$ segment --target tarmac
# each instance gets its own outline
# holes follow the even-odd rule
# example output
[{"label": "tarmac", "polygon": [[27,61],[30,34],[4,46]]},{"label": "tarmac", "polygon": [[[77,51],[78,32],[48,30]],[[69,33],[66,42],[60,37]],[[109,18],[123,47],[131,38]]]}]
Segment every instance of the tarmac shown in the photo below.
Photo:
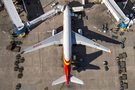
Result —
[{"label": "tarmac", "polygon": [[[91,3],[93,0],[88,0],[89,4],[86,5],[89,6],[85,9],[85,13],[89,20],[75,20],[71,30],[76,31],[80,28],[83,30],[83,35],[106,47],[107,47],[113,51],[113,53],[109,53],[89,47],[80,45],[73,46],[72,51],[73,55],[75,55],[79,58],[83,58],[84,61],[81,63],[82,69],[78,71],[72,69],[71,74],[80,79],[84,82],[84,85],[75,84],[70,82],[67,86],[66,82],[61,90],[120,90],[118,67],[117,63],[116,58],[120,53],[126,52],[127,54],[126,62],[127,78],[126,82],[128,83],[128,90],[135,90],[135,65],[134,67],[135,59],[135,52],[134,48],[135,44],[135,32],[126,32],[122,37],[120,35],[117,40],[112,39],[111,36],[114,35],[118,36],[118,34],[110,33],[111,32],[104,33],[100,31],[102,24],[108,24],[108,28],[111,29],[116,22],[115,18],[111,15],[106,15],[107,9],[105,5]],[[57,45],[51,46],[22,55],[25,59],[24,63],[18,65],[24,67],[23,76],[21,79],[17,79],[18,72],[14,72],[14,63],[16,59],[15,56],[20,53],[6,51],[6,47],[11,40],[7,35],[8,30],[13,28],[13,26],[9,16],[6,10],[0,11],[0,20],[1,18],[0,27],[0,83],[0,90],[15,90],[16,84],[21,83],[21,90],[59,90],[63,84],[52,86],[52,82],[60,77],[65,74],[64,71],[62,56],[63,54],[63,48]],[[22,51],[35,44],[51,36],[51,30],[56,29],[60,32],[63,28],[63,14],[61,13],[60,15],[50,18],[33,28],[25,38],[19,38],[16,40],[20,40],[24,43],[21,46],[21,51]],[[58,1],[60,5],[65,5],[66,3],[64,0],[40,0],[38,4],[39,5],[35,4],[32,6],[34,9],[28,12],[31,20],[37,17],[37,12],[39,16],[40,15],[52,9],[50,6],[55,2]],[[69,6],[79,5],[80,0],[70,0]],[[30,20],[26,18],[26,14],[23,10],[20,15],[22,20],[26,21]],[[124,37],[126,37],[125,48],[121,49],[120,43]],[[108,62],[109,71],[105,71],[105,68],[103,64],[104,60]],[[135,24],[130,28],[134,30]],[[38,2],[37,0],[33,0],[32,3]],[[31,9],[30,5],[29,8],[27,9]],[[36,9],[35,13],[34,12],[35,8]]]}]

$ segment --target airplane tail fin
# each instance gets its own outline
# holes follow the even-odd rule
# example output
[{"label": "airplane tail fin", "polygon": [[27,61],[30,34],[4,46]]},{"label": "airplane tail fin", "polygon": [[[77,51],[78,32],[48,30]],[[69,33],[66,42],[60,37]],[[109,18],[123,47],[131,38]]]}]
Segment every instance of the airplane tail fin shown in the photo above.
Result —
[{"label": "airplane tail fin", "polygon": [[[56,80],[52,83],[52,86],[55,85],[65,82],[66,82],[66,75],[63,75],[63,76]],[[84,84],[82,80],[79,79],[72,75],[70,75],[70,82],[77,83],[78,84],[82,84],[83,85]]]}]

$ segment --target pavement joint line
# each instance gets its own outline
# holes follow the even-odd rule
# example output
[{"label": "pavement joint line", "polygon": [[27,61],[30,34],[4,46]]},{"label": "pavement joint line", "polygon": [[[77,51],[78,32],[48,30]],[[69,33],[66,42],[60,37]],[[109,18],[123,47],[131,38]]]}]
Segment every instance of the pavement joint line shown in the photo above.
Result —
[{"label": "pavement joint line", "polygon": [[43,5],[43,9],[44,9],[54,2],[56,0],[54,0],[48,4],[44,6]]},{"label": "pavement joint line", "polygon": [[115,21],[110,17],[112,16],[108,15],[109,17],[112,21],[113,22]]},{"label": "pavement joint line", "polygon": [[2,32],[7,36],[9,37],[7,33],[4,31],[0,30]]},{"label": "pavement joint line", "polygon": [[34,81],[36,76],[40,70],[41,67],[38,67],[40,68],[36,71],[35,75],[31,81]]},{"label": "pavement joint line", "polygon": [[[115,72],[118,71],[116,69],[116,65],[118,64],[115,63],[116,61],[116,58],[115,57],[117,56],[115,55],[114,59],[115,59],[115,61],[113,61],[114,62],[115,70],[114,68]],[[113,44],[113,46],[113,51],[115,48]],[[116,74],[118,74],[117,72],[115,75],[116,78]]]},{"label": "pavement joint line", "polygon": [[86,13],[91,12],[89,11],[93,11],[98,8],[102,6],[99,6],[99,7],[91,9],[91,10],[86,11]]},{"label": "pavement joint line", "polygon": [[55,23],[56,25],[55,21],[55,17],[53,17],[53,28],[55,28]]},{"label": "pavement joint line", "polygon": [[49,18],[50,21],[54,20],[53,19],[53,17]]}]

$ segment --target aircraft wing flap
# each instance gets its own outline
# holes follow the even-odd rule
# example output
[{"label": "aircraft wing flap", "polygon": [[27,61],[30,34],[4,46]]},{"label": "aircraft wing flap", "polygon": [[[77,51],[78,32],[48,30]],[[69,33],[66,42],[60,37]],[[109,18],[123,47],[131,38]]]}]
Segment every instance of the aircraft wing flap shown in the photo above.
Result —
[{"label": "aircraft wing flap", "polygon": [[24,54],[32,51],[46,47],[52,45],[59,44],[63,44],[63,31],[61,31],[61,32],[44,40],[30,47],[22,52],[21,54]]},{"label": "aircraft wing flap", "polygon": [[109,49],[91,40],[73,31],[72,32],[72,44],[80,44],[88,46],[102,50],[107,52],[111,52],[111,53],[113,52]]}]

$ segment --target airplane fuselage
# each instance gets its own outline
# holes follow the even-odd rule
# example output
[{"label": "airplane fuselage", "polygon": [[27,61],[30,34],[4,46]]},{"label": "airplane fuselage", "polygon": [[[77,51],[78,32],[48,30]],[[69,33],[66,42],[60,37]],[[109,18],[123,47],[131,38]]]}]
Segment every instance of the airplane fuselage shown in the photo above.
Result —
[{"label": "airplane fuselage", "polygon": [[69,83],[71,68],[72,54],[72,46],[71,31],[71,17],[69,8],[67,5],[67,7],[64,11],[64,15],[63,30],[63,56],[64,68],[66,76],[67,84]]},{"label": "airplane fuselage", "polygon": [[[69,81],[75,83],[81,84],[82,85],[84,84],[83,81],[70,74],[71,70],[72,54],[72,44],[80,44],[88,46],[102,50],[108,52],[112,53],[113,52],[109,49],[87,38],[82,36],[83,35],[80,35],[73,31],[71,31],[71,15],[68,5],[65,8],[63,18],[63,31],[59,32],[59,33],[48,38],[30,47],[22,52],[21,54],[24,54],[41,48],[56,44],[63,44],[63,61],[64,65],[65,75],[64,75],[56,80],[54,81],[53,81],[52,85],[56,85],[64,82],[68,82],[66,83],[69,84]],[[63,38],[63,43],[62,41]]]}]

